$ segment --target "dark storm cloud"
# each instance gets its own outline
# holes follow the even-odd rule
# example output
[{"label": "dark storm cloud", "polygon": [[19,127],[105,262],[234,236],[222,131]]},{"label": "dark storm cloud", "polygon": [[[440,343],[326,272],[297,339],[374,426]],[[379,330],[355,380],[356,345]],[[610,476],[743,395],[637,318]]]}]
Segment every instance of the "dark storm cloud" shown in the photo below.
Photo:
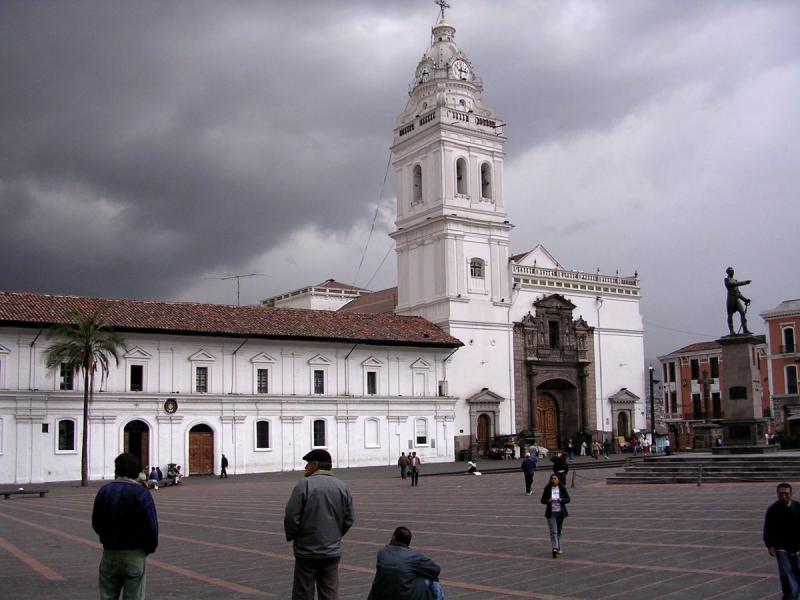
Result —
[{"label": "dark storm cloud", "polygon": [[143,296],[171,294],[188,277],[218,265],[235,265],[279,243],[297,226],[309,222],[337,230],[366,215],[364,207],[374,194],[397,101],[383,96],[393,69],[381,70],[372,48],[353,48],[345,28],[361,8],[354,3],[331,19],[323,4],[115,3],[17,3],[3,8],[0,66],[4,83],[0,98],[2,204],[6,218],[0,228],[0,253],[17,257],[0,275],[0,288]]},{"label": "dark storm cloud", "polygon": [[[375,276],[373,287],[393,285],[393,255],[379,268],[390,244],[392,179],[381,189],[395,120],[407,98],[407,87],[439,10],[432,2],[317,2],[3,2],[0,11],[0,289],[139,297],[235,301],[230,288],[206,278],[255,271],[269,276],[247,282],[247,302],[332,277],[361,284]],[[458,42],[484,80],[486,102],[507,122],[505,193],[514,230],[511,251],[519,252],[541,242],[568,268],[628,273],[637,268],[642,276],[647,352],[651,356],[699,339],[657,327],[721,334],[721,269],[733,262],[743,277],[755,279],[753,313],[799,294],[785,242],[797,237],[793,221],[779,216],[795,213],[800,132],[796,98],[800,92],[800,5],[795,1],[472,1],[458,0],[448,12]],[[382,208],[361,271],[359,265],[378,198]]]}]

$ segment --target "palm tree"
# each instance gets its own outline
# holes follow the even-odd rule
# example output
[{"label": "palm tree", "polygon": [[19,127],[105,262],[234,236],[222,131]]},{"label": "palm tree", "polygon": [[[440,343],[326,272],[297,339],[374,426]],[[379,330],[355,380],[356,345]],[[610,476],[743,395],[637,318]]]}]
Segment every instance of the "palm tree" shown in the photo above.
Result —
[{"label": "palm tree", "polygon": [[109,357],[113,357],[116,363],[119,364],[118,354],[123,344],[121,337],[114,331],[104,317],[106,306],[101,306],[92,312],[77,310],[67,314],[68,322],[54,329],[49,336],[55,342],[46,350],[45,361],[48,368],[53,368],[65,364],[75,370],[82,371],[84,387],[83,420],[81,456],[81,486],[88,485],[88,407],[94,391],[95,373],[99,367],[103,377],[107,376],[109,369]]}]

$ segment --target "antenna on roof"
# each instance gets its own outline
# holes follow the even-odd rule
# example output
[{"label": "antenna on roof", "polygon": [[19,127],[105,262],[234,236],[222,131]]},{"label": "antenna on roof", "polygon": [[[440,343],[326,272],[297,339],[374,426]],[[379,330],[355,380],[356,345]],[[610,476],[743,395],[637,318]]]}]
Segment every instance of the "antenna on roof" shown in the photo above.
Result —
[{"label": "antenna on roof", "polygon": [[227,276],[219,277],[218,280],[228,280],[235,279],[236,283],[236,305],[240,307],[240,279],[249,277],[258,276],[262,276],[261,274],[251,273],[249,274],[239,274]]}]

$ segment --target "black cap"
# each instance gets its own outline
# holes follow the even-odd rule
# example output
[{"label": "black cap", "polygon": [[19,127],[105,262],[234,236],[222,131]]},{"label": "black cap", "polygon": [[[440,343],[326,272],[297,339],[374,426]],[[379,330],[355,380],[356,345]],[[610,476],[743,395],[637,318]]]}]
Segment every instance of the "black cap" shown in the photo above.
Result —
[{"label": "black cap", "polygon": [[321,449],[315,449],[304,455],[302,460],[309,462],[323,462],[332,463],[332,459],[330,454],[328,451]]}]

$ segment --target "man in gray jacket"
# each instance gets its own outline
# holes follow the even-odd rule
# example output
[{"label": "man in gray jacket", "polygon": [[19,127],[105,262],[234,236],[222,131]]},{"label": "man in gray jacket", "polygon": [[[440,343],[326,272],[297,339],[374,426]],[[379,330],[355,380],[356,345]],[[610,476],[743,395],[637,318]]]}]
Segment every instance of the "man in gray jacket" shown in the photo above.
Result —
[{"label": "man in gray jacket", "polygon": [[284,528],[287,541],[292,541],[295,560],[292,600],[314,600],[315,585],[318,600],[338,600],[338,568],[341,556],[341,540],[354,523],[354,514],[352,497],[346,485],[332,475],[332,457],[326,450],[316,449],[302,457],[307,462],[303,479],[297,483],[285,508]]},{"label": "man in gray jacket", "polygon": [[411,533],[408,528],[401,526],[396,528],[388,545],[378,552],[375,577],[367,600],[438,600],[444,597],[441,587],[438,583],[440,568],[436,563],[421,553],[410,549]]}]

